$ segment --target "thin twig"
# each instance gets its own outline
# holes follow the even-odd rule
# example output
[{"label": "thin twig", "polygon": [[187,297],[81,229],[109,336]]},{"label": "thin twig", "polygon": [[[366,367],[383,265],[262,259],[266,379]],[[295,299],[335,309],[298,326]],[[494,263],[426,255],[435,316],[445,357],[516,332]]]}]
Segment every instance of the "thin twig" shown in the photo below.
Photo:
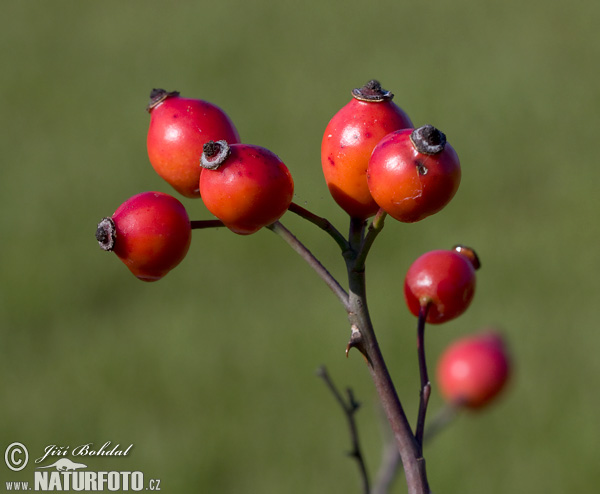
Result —
[{"label": "thin twig", "polygon": [[459,403],[446,403],[429,422],[429,425],[426,427],[424,435],[424,442],[431,441],[436,436],[456,418],[462,409],[462,405]]},{"label": "thin twig", "polygon": [[417,345],[420,374],[421,387],[419,409],[415,437],[422,451],[423,445],[423,437],[425,425],[425,420],[428,403],[431,391],[431,386],[428,375],[425,351],[425,327],[426,319],[430,304],[428,303],[421,306],[419,312],[417,334]]},{"label": "thin twig", "polygon": [[302,207],[297,204],[292,202],[288,209],[290,211],[316,225],[330,235],[337,243],[342,251],[343,252],[348,249],[349,245],[346,239],[327,219],[319,216]]},{"label": "thin twig", "polygon": [[370,490],[368,473],[360,445],[357,426],[354,416],[361,405],[355,400],[351,389],[347,388],[348,401],[346,402],[341,394],[333,383],[325,366],[321,366],[317,371],[317,376],[321,377],[324,381],[344,412],[346,418],[349,426],[352,448],[349,455],[356,460],[361,478],[363,490],[363,494],[369,494]]},{"label": "thin twig", "polygon": [[297,239],[293,234],[278,221],[266,227],[278,235],[309,264],[322,279],[338,298],[346,310],[349,311],[349,298],[347,293],[338,282],[304,244]]}]

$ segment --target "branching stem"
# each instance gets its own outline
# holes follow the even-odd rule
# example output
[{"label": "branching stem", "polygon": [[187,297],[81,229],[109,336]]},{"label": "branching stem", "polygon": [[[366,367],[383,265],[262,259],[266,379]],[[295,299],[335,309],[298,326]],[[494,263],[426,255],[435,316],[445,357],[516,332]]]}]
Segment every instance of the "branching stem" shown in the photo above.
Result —
[{"label": "branching stem", "polygon": [[348,241],[341,241],[339,232],[332,227],[328,227],[328,222],[295,205],[291,210],[319,226],[335,238],[342,251],[346,263],[348,278],[348,293],[343,289],[337,281],[306,247],[288,230],[278,221],[267,227],[289,244],[317,273],[337,296],[347,312],[350,324],[353,331],[347,351],[351,348],[357,348],[365,358],[381,403],[390,424],[404,469],[409,494],[430,494],[424,459],[422,455],[422,430],[418,440],[412,430],[402,406],[380,349],[369,314],[366,295],[365,262],[373,242],[384,226],[385,212],[379,211],[366,232],[366,220],[351,218]]},{"label": "branching stem", "polygon": [[367,256],[374,241],[380,232],[382,231],[387,213],[381,209],[380,209],[369,226],[366,234],[360,246],[358,255],[355,261],[355,269],[363,269]]},{"label": "branching stem", "polygon": [[[357,327],[360,332],[360,345],[355,345],[365,357],[381,403],[390,424],[403,465],[409,494],[430,494],[425,465],[425,461],[421,453],[421,448],[413,433],[394,386],[379,346],[369,314],[367,305],[364,263],[367,251],[360,249],[364,238],[364,222],[351,220],[350,232],[349,236],[350,242],[350,253],[359,253],[352,256],[347,256],[346,260],[349,282],[349,297],[350,307],[349,318],[351,326]],[[383,226],[381,222],[378,227],[380,231]],[[383,220],[382,214],[379,221]]]}]

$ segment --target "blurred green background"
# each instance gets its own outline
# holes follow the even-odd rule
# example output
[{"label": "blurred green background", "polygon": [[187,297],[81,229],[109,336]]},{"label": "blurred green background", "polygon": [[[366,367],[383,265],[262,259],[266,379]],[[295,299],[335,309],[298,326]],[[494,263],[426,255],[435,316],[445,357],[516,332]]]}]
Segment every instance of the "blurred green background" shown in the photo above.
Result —
[{"label": "blurred green background", "polygon": [[[351,386],[363,406],[357,418],[370,472],[376,473],[382,444],[381,423],[370,377],[358,353],[343,357],[349,333],[344,312],[322,282],[282,241],[266,230],[245,238],[223,230],[195,231],[190,253],[180,266],[157,284],[139,283],[115,257],[99,250],[93,235],[97,222],[129,197],[144,190],[172,191],[149,166],[144,141],[150,116],[144,111],[151,88],[160,87],[214,102],[229,113],[245,142],[268,146],[286,162],[296,181],[295,201],[346,230],[348,221],[329,196],[320,169],[320,140],[329,118],[350,99],[350,89],[378,78],[418,126],[429,122],[443,130],[461,157],[464,179],[454,201],[440,214],[409,226],[388,220],[367,264],[372,316],[399,393],[411,420],[416,416],[418,392],[414,319],[404,307],[401,289],[405,270],[420,253],[461,242],[476,248],[483,262],[474,303],[462,318],[428,331],[428,355],[432,372],[438,355],[450,341],[491,324],[502,328],[510,341],[516,371],[510,387],[495,406],[478,414],[465,414],[425,449],[430,480],[434,492],[481,493],[531,492],[544,494],[595,490],[598,483],[600,336],[597,329],[599,168],[597,154],[599,111],[600,3],[591,1],[417,2],[240,1],[202,2],[115,1],[87,2],[6,0],[0,21],[1,164],[0,169],[0,453],[14,440],[28,445],[32,462],[47,445],[135,444],[128,458],[88,458],[89,469],[139,470],[160,481],[163,492],[275,493],[360,492],[356,468],[345,455],[350,447],[345,421],[332,396],[313,372],[324,363],[339,386]],[[313,226],[288,213],[283,220],[337,276],[343,277],[343,265],[333,242]],[[16,475],[1,464],[0,480],[32,480],[34,464]],[[182,199],[193,219],[211,218],[200,201]],[[430,416],[442,405],[434,386]],[[401,478],[393,492],[407,491]]]}]

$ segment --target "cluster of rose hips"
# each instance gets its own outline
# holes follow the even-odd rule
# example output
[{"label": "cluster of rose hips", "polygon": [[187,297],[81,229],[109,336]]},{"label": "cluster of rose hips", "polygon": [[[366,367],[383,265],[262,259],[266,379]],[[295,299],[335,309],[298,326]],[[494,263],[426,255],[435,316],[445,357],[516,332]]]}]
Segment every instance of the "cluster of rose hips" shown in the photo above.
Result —
[{"label": "cluster of rose hips", "polygon": [[[352,99],[331,120],[325,130],[321,146],[322,169],[330,193],[339,206],[354,220],[367,221],[370,217],[388,215],[403,223],[418,222],[443,209],[456,194],[461,177],[459,157],[442,132],[428,124],[415,129],[406,113],[392,101],[393,95],[375,80],[352,92]],[[203,221],[203,226],[223,226],[240,235],[248,235],[277,222],[292,204],[294,185],[289,169],[276,154],[262,147],[241,142],[237,129],[223,110],[207,101],[180,97],[180,93],[154,89],[147,110],[151,114],[146,146],[149,160],[155,171],[179,193],[187,198],[201,198],[207,209],[218,219]],[[183,204],[173,196],[160,192],[146,192],[131,197],[99,223],[95,236],[104,250],[113,251],[139,280],[156,282],[185,259],[196,223],[190,220]],[[435,250],[422,255],[409,267],[404,284],[405,299],[410,311],[424,323],[439,324],[458,317],[470,305],[475,289],[475,272],[479,266],[477,255],[468,247],[458,246],[451,250]],[[453,403],[475,408],[484,405],[503,388],[509,373],[508,357],[501,338],[497,333],[486,333],[457,343],[442,356],[438,370],[440,388],[444,396]]]},{"label": "cluster of rose hips", "polygon": [[[461,170],[458,156],[442,132],[429,124],[415,129],[408,115],[392,101],[393,95],[374,80],[352,92],[353,99],[330,120],[323,137],[321,152],[322,168],[330,193],[339,206],[354,218],[368,218],[382,211],[401,222],[410,223],[422,220],[444,208],[454,196],[460,183]],[[405,277],[404,289],[405,299],[411,313],[429,323],[438,324],[454,319],[464,312],[472,301],[475,289],[475,272],[481,264],[474,250],[464,246],[457,246],[451,250],[436,250],[424,254],[411,265]],[[492,400],[506,384],[509,374],[509,364],[507,350],[500,334],[496,332],[487,332],[455,342],[441,358],[438,369],[438,379],[441,393],[452,405],[478,408]]]},{"label": "cluster of rose hips", "polygon": [[[238,132],[228,116],[218,107],[203,100],[183,98],[178,93],[154,89],[147,110],[151,116],[147,140],[147,149],[150,162],[158,174],[183,196],[190,198],[202,198],[208,210],[217,217],[222,224],[237,234],[251,234],[279,219],[287,210],[292,200],[294,187],[292,177],[284,163],[273,153],[263,147],[240,143]],[[158,281],[180,263],[187,254],[191,239],[192,224],[182,203],[168,194],[157,192],[146,192],[134,196],[121,205],[110,218],[104,218],[98,226],[96,236],[103,249],[115,252],[135,276],[144,281]]]}]

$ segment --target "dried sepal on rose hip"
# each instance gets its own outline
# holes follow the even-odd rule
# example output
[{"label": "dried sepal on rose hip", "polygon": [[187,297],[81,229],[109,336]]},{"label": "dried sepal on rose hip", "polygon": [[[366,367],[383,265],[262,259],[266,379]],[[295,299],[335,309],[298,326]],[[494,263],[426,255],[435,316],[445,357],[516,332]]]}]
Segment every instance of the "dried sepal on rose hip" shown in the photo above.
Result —
[{"label": "dried sepal on rose hip", "polygon": [[426,322],[436,324],[445,322],[457,317],[466,311],[474,296],[476,283],[476,271],[480,266],[480,261],[473,249],[461,245],[455,247],[451,250],[436,250],[425,253],[414,261],[407,272],[404,284],[404,294],[407,305],[411,313],[418,318],[421,308],[427,307],[427,313]]},{"label": "dried sepal on rose hip", "polygon": [[212,214],[222,221],[224,225],[237,234],[245,235],[254,233],[260,229],[277,221],[287,210],[293,198],[294,184],[289,170],[277,155],[263,147],[246,144],[229,144],[225,141],[211,141],[204,146],[201,159],[202,173],[200,177],[200,191],[205,205]]},{"label": "dried sepal on rose hip", "polygon": [[201,170],[198,163],[204,144],[209,141],[223,139],[231,143],[240,142],[239,134],[230,118],[221,108],[207,101],[181,97],[178,91],[168,92],[162,89],[154,89],[151,93],[151,99],[147,109],[151,116],[147,137],[147,149],[150,162],[156,172],[176,190],[185,197],[194,198],[200,197],[198,186]]},{"label": "dried sepal on rose hip", "polygon": [[436,374],[440,391],[445,400],[454,406],[478,409],[490,403],[505,387],[511,373],[511,366],[509,353],[502,334],[495,330],[485,330],[478,333],[461,338],[450,345],[442,354],[438,362]]},{"label": "dried sepal on rose hip", "polygon": [[398,221],[409,223],[419,221],[439,211],[447,205],[457,192],[461,178],[461,169],[457,153],[447,141],[444,134],[430,124],[414,130],[407,129],[394,132],[383,138],[376,146],[369,160],[367,176],[370,193],[377,204],[387,213]]},{"label": "dried sepal on rose hip", "polygon": [[376,145],[384,136],[399,129],[412,128],[413,124],[405,112],[392,101],[393,94],[383,89],[378,81],[372,80],[363,86],[352,91],[352,100],[336,113],[327,125],[323,136],[321,148],[321,158],[323,173],[330,192],[336,203],[352,217],[365,219],[373,215],[380,209],[372,197],[368,187],[366,175],[369,158]]},{"label": "dried sepal on rose hip", "polygon": [[161,192],[143,192],[132,197],[119,206],[112,216],[104,218],[98,225],[96,237],[102,249],[114,252],[136,277],[143,281],[158,281],[183,260],[187,253],[191,242],[191,225],[185,207],[176,198]]}]

